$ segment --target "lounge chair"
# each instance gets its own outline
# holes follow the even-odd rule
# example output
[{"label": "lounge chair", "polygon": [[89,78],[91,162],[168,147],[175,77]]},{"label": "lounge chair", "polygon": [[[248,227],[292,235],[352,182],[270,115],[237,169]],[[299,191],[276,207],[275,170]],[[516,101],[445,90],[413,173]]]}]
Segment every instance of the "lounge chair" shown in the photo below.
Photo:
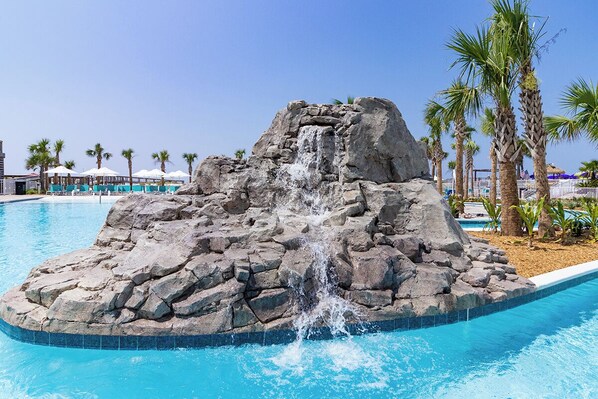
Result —
[{"label": "lounge chair", "polygon": [[159,186],[158,189],[159,192],[162,193],[166,193],[167,191],[167,187],[165,186]]},{"label": "lounge chair", "polygon": [[51,184],[47,192],[47,194],[52,194],[52,195],[56,194],[60,194],[64,193],[63,186],[61,185],[55,184]]},{"label": "lounge chair", "polygon": [[140,185],[133,185],[132,191],[135,192],[144,192],[144,187]]},{"label": "lounge chair", "polygon": [[148,186],[146,186],[146,192],[154,193],[158,192],[158,186],[150,185]]},{"label": "lounge chair", "polygon": [[79,192],[83,194],[88,194],[90,190],[90,189],[89,185],[85,184],[81,184],[83,185],[80,185]]},{"label": "lounge chair", "polygon": [[77,190],[77,186],[75,185],[67,185],[65,189],[65,193],[73,195],[76,190]]}]

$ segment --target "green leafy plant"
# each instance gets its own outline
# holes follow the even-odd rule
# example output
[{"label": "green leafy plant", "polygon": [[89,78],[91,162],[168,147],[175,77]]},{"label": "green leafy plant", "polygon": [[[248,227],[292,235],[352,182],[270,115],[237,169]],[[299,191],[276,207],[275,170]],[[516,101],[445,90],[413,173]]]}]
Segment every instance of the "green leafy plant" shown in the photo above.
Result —
[{"label": "green leafy plant", "polygon": [[561,232],[560,239],[562,243],[565,243],[571,231],[574,226],[574,222],[579,219],[579,213],[575,212],[569,211],[570,214],[568,214],[566,209],[561,201],[557,201],[551,208],[549,212],[551,217],[553,220],[553,226],[557,227]]},{"label": "green leafy plant", "polygon": [[450,195],[447,200],[451,213],[455,218],[459,217],[459,210],[463,204],[464,203],[462,199],[461,199],[455,195]]},{"label": "green leafy plant", "polygon": [[534,227],[538,220],[544,206],[544,197],[536,203],[526,202],[511,206],[511,208],[516,210],[519,214],[523,222],[526,231],[528,235],[528,247],[531,248],[533,247],[533,233]]},{"label": "green leafy plant", "polygon": [[594,241],[598,241],[598,204],[589,200],[586,200],[584,206],[585,204],[585,209],[586,213],[585,213],[580,216],[580,220],[589,228],[591,234]]},{"label": "green leafy plant", "polygon": [[488,229],[495,233],[497,232],[500,225],[501,214],[502,209],[500,204],[493,205],[490,200],[485,198],[481,198],[482,203],[490,219],[484,226],[484,230]]}]

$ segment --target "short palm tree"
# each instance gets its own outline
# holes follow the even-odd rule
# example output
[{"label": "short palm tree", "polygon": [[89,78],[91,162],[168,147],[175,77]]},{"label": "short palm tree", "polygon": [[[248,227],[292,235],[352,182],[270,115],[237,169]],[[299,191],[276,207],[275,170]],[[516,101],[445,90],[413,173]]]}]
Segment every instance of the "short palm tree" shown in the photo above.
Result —
[{"label": "short palm tree", "polygon": [[133,180],[132,171],[133,170],[132,159],[134,156],[134,150],[130,148],[126,149],[123,149],[121,153],[122,156],[127,160],[128,168],[129,180],[130,190],[132,191],[133,184]]},{"label": "short palm tree", "polygon": [[[162,150],[151,155],[152,158],[155,162],[160,164],[160,170],[165,173],[166,171],[166,163],[170,163],[170,156],[167,150]],[[161,180],[161,184],[163,187],[164,183],[164,178],[162,178]]]},{"label": "short palm tree", "polygon": [[485,108],[481,120],[481,132],[486,136],[491,137],[489,155],[491,162],[490,185],[489,200],[492,205],[496,207],[497,199],[497,160],[495,136],[495,132],[494,127],[495,119],[493,111],[489,108]]},{"label": "short palm tree", "polygon": [[598,160],[592,160],[590,161],[582,162],[582,166],[578,169],[582,172],[586,173],[588,176],[590,180],[596,180],[596,179],[598,175]]},{"label": "short palm tree", "polygon": [[455,192],[456,196],[462,199],[464,198],[464,175],[463,166],[464,150],[463,145],[469,129],[466,120],[466,116],[475,117],[482,107],[482,94],[478,87],[467,85],[460,79],[454,81],[449,88],[439,93],[443,100],[445,118],[453,124],[454,128],[454,148],[456,153],[455,176]]},{"label": "short palm tree", "polygon": [[[64,163],[64,167],[68,168],[66,169],[71,169],[71,170],[75,168],[76,164],[74,160],[69,160],[71,161],[65,161]],[[71,185],[71,173],[67,174],[67,185]]]},{"label": "short palm tree", "polygon": [[[99,170],[102,166],[102,160],[109,160],[112,156],[112,154],[108,152],[105,152],[105,150],[99,142],[91,149],[86,150],[86,155],[95,158],[97,167]],[[100,182],[100,178],[98,175],[97,180],[98,185]]]},{"label": "short palm tree", "polygon": [[[468,179],[471,183],[471,191],[473,196],[474,190],[474,156],[479,152],[480,148],[479,146],[473,139],[469,138],[464,144],[464,148],[466,153],[466,172],[465,170],[466,182]],[[468,188],[466,183],[465,197],[466,199],[468,196]]]},{"label": "short palm tree", "polygon": [[455,52],[458,57],[452,66],[459,66],[461,70],[461,76],[466,78],[471,86],[478,87],[492,98],[495,106],[495,136],[499,166],[502,209],[501,232],[505,235],[518,236],[522,234],[521,223],[521,218],[515,208],[519,203],[516,172],[514,162],[520,150],[517,140],[516,122],[511,100],[513,92],[516,86],[518,73],[511,49],[511,38],[503,33],[504,27],[493,24],[491,28],[477,28],[476,34],[468,34],[456,29],[447,47]]},{"label": "short palm tree", "polygon": [[[60,139],[54,142],[54,153],[55,161],[54,166],[58,166],[61,165],[60,159],[60,155],[62,152],[64,148],[64,141]],[[54,174],[54,184],[58,184],[59,180],[58,174]]]},{"label": "short palm tree", "polygon": [[193,181],[192,180],[193,170],[193,164],[199,156],[195,153],[184,153],[182,156],[188,166],[189,182]]},{"label": "short palm tree", "polygon": [[48,181],[47,177],[44,173],[48,168],[49,166],[54,164],[55,158],[50,151],[50,140],[46,139],[43,139],[35,143],[28,146],[29,155],[26,161],[26,168],[33,170],[37,169],[39,171],[40,181],[40,188],[41,192],[47,191]]},{"label": "short palm tree", "polygon": [[441,137],[442,139],[442,133],[448,131],[449,127],[449,123],[445,113],[443,112],[444,108],[442,105],[435,101],[429,101],[426,106],[424,113],[424,122],[429,126],[429,142],[432,146],[433,159],[435,163],[435,168],[437,180],[437,189],[440,194],[444,194],[443,189],[443,185],[442,162],[445,157],[445,152],[443,151]]},{"label": "short palm tree", "polygon": [[551,138],[558,140],[574,140],[585,134],[590,141],[598,142],[598,83],[597,85],[580,78],[567,87],[560,100],[561,105],[565,110],[568,116],[550,116],[545,118],[545,125]]},{"label": "short palm tree", "polygon": [[[541,48],[540,41],[545,36],[545,29],[546,19],[540,21],[538,17],[532,17],[529,12],[527,0],[497,0],[493,0],[492,5],[494,9],[493,23],[504,27],[502,33],[510,37],[512,54],[519,68],[520,103],[524,128],[524,147],[529,149],[528,155],[532,158],[534,167],[534,178],[536,186],[536,200],[544,199],[544,208],[539,218],[538,232],[539,236],[554,235],[549,209],[550,199],[550,193],[546,165],[546,152],[547,134],[543,121],[543,108],[540,90],[533,63]],[[524,158],[520,155],[519,160]]]}]

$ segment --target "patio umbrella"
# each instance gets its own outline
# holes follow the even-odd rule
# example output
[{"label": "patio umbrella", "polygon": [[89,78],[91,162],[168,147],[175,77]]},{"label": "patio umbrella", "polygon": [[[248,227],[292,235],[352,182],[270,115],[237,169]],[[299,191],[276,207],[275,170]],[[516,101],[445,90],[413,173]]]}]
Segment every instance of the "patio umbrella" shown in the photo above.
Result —
[{"label": "patio umbrella", "polygon": [[53,168],[49,169],[43,173],[49,174],[68,175],[77,175],[78,173],[61,165],[60,166]]},{"label": "patio umbrella", "polygon": [[166,174],[160,170],[158,169],[153,169],[149,171],[147,171],[147,176],[148,178],[159,179],[165,177]]},{"label": "patio umbrella", "polygon": [[167,173],[164,177],[165,179],[180,180],[184,180],[185,178],[190,176],[189,174],[184,172],[180,170],[176,170],[178,171]]},{"label": "patio umbrella", "polygon": [[90,176],[98,177],[113,176],[118,176],[118,172],[117,172],[106,167],[101,167],[103,168],[93,168],[82,173],[83,175]]},{"label": "patio umbrella", "polygon": [[557,167],[553,164],[547,164],[547,173],[551,175],[557,175],[565,173],[565,171],[564,170]]},{"label": "patio umbrella", "polygon": [[137,172],[132,174],[133,177],[142,178],[147,178],[147,173],[149,172],[145,169],[143,169]]}]

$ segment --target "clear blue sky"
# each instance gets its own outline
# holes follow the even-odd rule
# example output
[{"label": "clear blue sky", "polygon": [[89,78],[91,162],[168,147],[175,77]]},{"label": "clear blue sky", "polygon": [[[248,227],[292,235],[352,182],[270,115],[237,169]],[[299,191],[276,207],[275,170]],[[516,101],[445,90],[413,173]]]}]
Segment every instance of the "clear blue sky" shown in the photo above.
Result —
[{"label": "clear blue sky", "polygon": [[[116,156],[106,165],[124,174],[127,166],[119,151],[130,146],[137,152],[133,168],[154,168],[150,153],[167,148],[174,162],[167,169],[185,169],[182,152],[197,152],[201,158],[211,154],[231,154],[240,147],[249,150],[262,132],[268,127],[276,111],[295,98],[319,103],[349,96],[383,96],[396,102],[415,138],[427,134],[421,115],[426,100],[448,85],[457,72],[449,70],[452,55],[443,47],[455,26],[470,31],[491,12],[488,3],[481,0],[421,1],[222,1],[45,1],[3,2],[0,6],[0,139],[4,141],[8,174],[24,172],[27,145],[43,137],[66,140],[63,160],[75,159],[79,171],[95,166],[83,152],[99,141]],[[595,1],[534,0],[531,8],[535,14],[550,17],[547,27],[550,35],[566,28],[537,67],[547,114],[558,112],[558,96],[565,86],[578,76],[598,80],[598,42],[595,38],[598,11]],[[580,161],[596,157],[596,147],[584,141],[549,148],[548,159],[569,171],[576,171]],[[476,160],[476,167],[489,167],[487,142],[480,138],[482,149]]]}]

